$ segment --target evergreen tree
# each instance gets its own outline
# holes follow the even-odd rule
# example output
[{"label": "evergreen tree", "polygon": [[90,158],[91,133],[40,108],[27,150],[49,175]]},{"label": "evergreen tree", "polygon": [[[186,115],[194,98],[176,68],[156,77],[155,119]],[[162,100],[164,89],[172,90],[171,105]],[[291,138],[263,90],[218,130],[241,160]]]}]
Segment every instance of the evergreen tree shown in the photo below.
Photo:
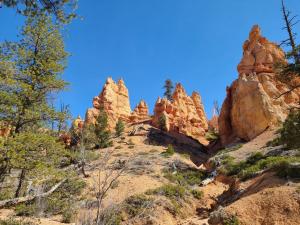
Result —
[{"label": "evergreen tree", "polygon": [[25,181],[27,177],[37,176],[37,180],[42,180],[57,173],[57,168],[64,148],[61,144],[57,143],[57,137],[53,137],[49,133],[45,131],[45,125],[49,125],[54,121],[63,121],[65,113],[57,112],[50,102],[54,95],[65,88],[66,82],[60,77],[64,70],[66,59],[68,55],[64,49],[64,43],[59,31],[58,27],[54,25],[49,17],[44,14],[37,16],[28,16],[21,33],[21,40],[18,42],[6,42],[0,45],[0,120],[11,126],[13,135],[6,140],[5,143],[0,146],[1,150],[0,164],[1,171],[0,178],[6,175],[12,168],[20,170],[20,176],[15,195],[15,197],[19,197]]},{"label": "evergreen tree", "polygon": [[65,68],[66,59],[68,55],[64,48],[64,43],[57,26],[53,25],[50,18],[45,15],[38,17],[28,17],[21,33],[21,40],[18,42],[6,42],[0,45],[0,120],[9,123],[13,128],[13,132],[18,133],[25,130],[33,128],[35,126],[41,126],[54,120],[62,120],[62,113],[56,111],[54,107],[49,104],[49,99],[56,93],[64,89],[67,83],[60,77]]},{"label": "evergreen tree", "polygon": [[116,134],[117,137],[121,136],[123,134],[125,127],[125,126],[123,121],[119,119],[116,124],[115,130]]},{"label": "evergreen tree", "polygon": [[8,169],[16,169],[20,170],[19,182],[15,193],[15,197],[20,196],[23,185],[27,178],[33,181],[41,183],[46,180],[50,179],[57,178],[60,174],[57,169],[60,165],[61,157],[68,155],[63,146],[60,142],[57,142],[57,138],[50,135],[46,133],[27,132],[23,132],[13,137],[12,136],[7,139],[2,147],[2,157],[4,156],[8,160],[6,163]]},{"label": "evergreen tree", "polygon": [[108,147],[112,145],[112,143],[110,140],[111,133],[110,132],[108,129],[108,117],[106,113],[105,113],[103,109],[100,109],[100,112],[97,118],[95,125],[96,144],[98,148],[104,148]]},{"label": "evergreen tree", "polygon": [[167,129],[166,124],[167,119],[165,115],[164,114],[160,116],[158,122],[159,126],[159,130],[160,129],[164,131],[168,130]]},{"label": "evergreen tree", "polygon": [[26,16],[30,15],[33,16],[37,16],[42,13],[46,12],[53,15],[57,20],[57,21],[65,23],[68,22],[76,16],[74,12],[77,6],[77,0],[24,0],[1,0],[0,3],[0,8],[3,6],[12,8],[16,8],[17,12],[21,14]]},{"label": "evergreen tree", "polygon": [[164,95],[168,100],[172,101],[173,99],[172,100],[172,95],[174,87],[172,81],[169,79],[168,78],[165,82],[164,88],[165,90]]}]

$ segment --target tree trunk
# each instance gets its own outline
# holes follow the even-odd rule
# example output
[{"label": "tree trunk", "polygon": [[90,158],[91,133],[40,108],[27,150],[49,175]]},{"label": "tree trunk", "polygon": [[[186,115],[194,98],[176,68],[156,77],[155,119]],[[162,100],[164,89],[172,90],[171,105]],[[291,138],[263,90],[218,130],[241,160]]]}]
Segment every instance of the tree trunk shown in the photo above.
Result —
[{"label": "tree trunk", "polygon": [[23,185],[23,184],[25,177],[25,173],[26,173],[24,169],[22,169],[21,172],[19,179],[19,181],[17,189],[15,195],[16,198],[20,196],[20,192]]},{"label": "tree trunk", "polygon": [[282,0],[282,10],[284,18],[284,20],[286,24],[286,28],[288,32],[289,38],[289,43],[292,49],[292,54],[294,58],[295,64],[300,63],[299,61],[300,61],[297,51],[296,44],[295,42],[293,33],[292,28],[293,25],[291,24],[293,19],[289,19],[289,12],[287,12],[284,3],[284,1]]}]

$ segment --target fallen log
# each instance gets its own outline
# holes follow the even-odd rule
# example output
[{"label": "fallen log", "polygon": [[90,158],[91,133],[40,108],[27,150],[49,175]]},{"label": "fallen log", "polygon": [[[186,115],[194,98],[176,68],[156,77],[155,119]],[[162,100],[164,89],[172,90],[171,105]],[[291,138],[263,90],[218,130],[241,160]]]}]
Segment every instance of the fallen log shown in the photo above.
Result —
[{"label": "fallen log", "polygon": [[30,195],[23,197],[16,198],[0,201],[0,208],[2,208],[19,204],[31,201],[37,198],[42,198],[46,197],[50,195],[60,187],[67,179],[64,179],[52,187],[49,191],[36,195]]}]

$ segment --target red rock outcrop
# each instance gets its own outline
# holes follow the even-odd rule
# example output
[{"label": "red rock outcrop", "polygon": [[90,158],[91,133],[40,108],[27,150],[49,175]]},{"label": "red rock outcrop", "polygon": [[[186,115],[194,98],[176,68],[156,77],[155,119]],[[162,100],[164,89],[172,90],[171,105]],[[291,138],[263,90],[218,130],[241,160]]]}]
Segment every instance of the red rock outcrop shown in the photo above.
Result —
[{"label": "red rock outcrop", "polygon": [[170,132],[175,132],[184,134],[198,140],[202,143],[206,143],[205,138],[204,140],[205,133],[208,128],[207,120],[205,114],[203,105],[199,93],[193,92],[192,96],[188,96],[185,91],[181,84],[177,84],[174,92],[172,98],[173,98],[172,102],[163,97],[163,99],[159,98],[158,99],[155,105],[154,114],[152,121],[153,125],[160,128],[160,121],[164,116],[165,122],[165,129]]},{"label": "red rock outcrop", "polygon": [[244,51],[243,58],[238,66],[239,78],[234,81],[230,87],[227,87],[227,95],[222,107],[219,119],[219,132],[221,139],[223,145],[227,145],[236,139],[240,139],[248,141],[251,140],[269,128],[276,127],[284,120],[289,112],[290,107],[299,103],[300,98],[300,94],[299,90],[283,96],[279,98],[280,94],[288,90],[288,86],[278,80],[273,68],[275,63],[280,62],[285,62],[284,53],[276,44],[270,42],[265,38],[261,36],[259,27],[257,25],[252,28],[248,39],[243,46]]},{"label": "red rock outcrop", "polygon": [[144,100],[141,100],[134,110],[131,114],[130,118],[130,122],[132,122],[134,123],[143,121],[151,119],[151,117],[149,115],[149,111],[148,106]]}]

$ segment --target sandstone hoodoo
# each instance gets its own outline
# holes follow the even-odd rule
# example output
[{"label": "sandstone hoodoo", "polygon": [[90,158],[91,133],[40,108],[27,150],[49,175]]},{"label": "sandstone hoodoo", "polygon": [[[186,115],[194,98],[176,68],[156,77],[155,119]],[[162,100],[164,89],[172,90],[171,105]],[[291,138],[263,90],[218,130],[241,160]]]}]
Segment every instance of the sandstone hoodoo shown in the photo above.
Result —
[{"label": "sandstone hoodoo", "polygon": [[151,117],[149,115],[149,111],[148,106],[144,100],[141,100],[134,110],[131,114],[130,118],[130,122],[136,123],[134,122],[139,122],[151,119]]},{"label": "sandstone hoodoo", "polygon": [[165,98],[158,98],[154,110],[154,114],[152,122],[155,127],[161,127],[161,123],[164,122],[164,128],[166,131],[173,132],[181,133],[196,139],[202,143],[206,144],[205,138],[204,138],[206,130],[208,129],[207,119],[204,110],[200,95],[196,92],[193,92],[192,96],[188,96],[185,91],[181,84],[177,84],[174,92],[172,97],[173,101],[170,101]]},{"label": "sandstone hoodoo", "polygon": [[110,76],[106,81],[101,93],[93,99],[93,108],[88,109],[86,115],[86,120],[85,118],[87,124],[94,124],[97,117],[101,108],[107,113],[108,119],[109,129],[113,129],[118,119],[122,119],[124,121],[128,121],[131,113],[128,90],[124,83],[124,82],[121,78],[116,84]]},{"label": "sandstone hoodoo", "polygon": [[94,97],[93,102],[93,108],[88,109],[86,113],[85,123],[90,124],[94,124],[99,113],[101,109],[106,113],[108,117],[108,121],[109,129],[113,129],[120,118],[123,122],[131,123],[141,122],[150,119],[148,107],[145,101],[143,99],[137,106],[132,113],[131,110],[128,90],[123,80],[121,79],[116,83],[113,79],[109,77],[106,82],[99,96]]},{"label": "sandstone hoodoo", "polygon": [[227,87],[227,95],[222,107],[219,119],[219,132],[223,146],[238,139],[249,141],[256,137],[267,129],[278,126],[286,117],[289,112],[289,108],[299,103],[300,95],[300,91],[294,91],[288,94],[278,98],[281,94],[289,90],[288,86],[278,80],[274,70],[276,63],[281,62],[285,63],[285,54],[277,45],[269,41],[265,38],[261,36],[261,32],[259,27],[255,25],[250,32],[249,39],[245,42],[243,47],[244,53],[241,61],[237,68],[239,73],[238,79],[234,81],[230,87]]}]

